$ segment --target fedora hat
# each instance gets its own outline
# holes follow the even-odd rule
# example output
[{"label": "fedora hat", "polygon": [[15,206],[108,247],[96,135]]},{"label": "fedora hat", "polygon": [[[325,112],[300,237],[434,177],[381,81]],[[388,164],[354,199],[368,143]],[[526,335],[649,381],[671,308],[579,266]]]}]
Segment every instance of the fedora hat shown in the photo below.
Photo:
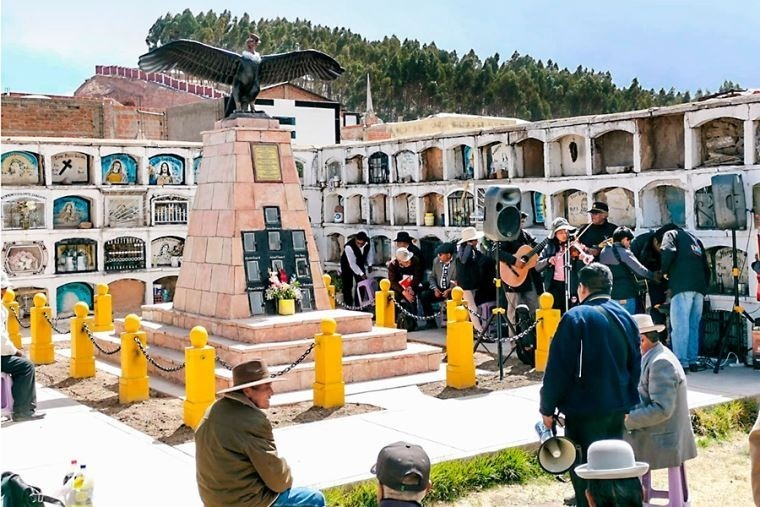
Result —
[{"label": "fedora hat", "polygon": [[574,231],[577,229],[570,225],[567,219],[562,217],[558,217],[553,220],[552,225],[552,229],[549,236],[553,239],[555,237],[555,233],[561,230]]},{"label": "fedora hat", "polygon": [[399,232],[398,232],[394,242],[400,242],[411,243],[414,241],[413,240],[407,231],[401,231]]},{"label": "fedora hat", "polygon": [[475,227],[465,227],[462,232],[462,238],[456,244],[461,244],[470,241],[474,240],[478,240],[484,237],[484,233],[481,231],[477,231]]},{"label": "fedora hat", "polygon": [[639,330],[639,334],[644,334],[650,332],[660,332],[665,329],[665,325],[659,324],[654,324],[652,318],[649,314],[634,314],[633,318],[637,325]]},{"label": "fedora hat", "polygon": [[248,387],[279,381],[286,380],[280,377],[271,377],[266,364],[263,360],[258,359],[254,359],[239,364],[233,367],[232,372],[232,376],[233,386],[220,390],[216,393],[219,394],[235,391]]},{"label": "fedora hat", "polygon": [[369,241],[369,238],[367,234],[363,231],[359,231],[354,237],[354,238],[362,241],[367,242]]},{"label": "fedora hat", "polygon": [[584,479],[618,479],[640,477],[646,473],[649,468],[648,463],[635,461],[633,449],[629,443],[623,440],[610,440],[595,441],[588,447],[588,462],[575,468],[576,475]]}]

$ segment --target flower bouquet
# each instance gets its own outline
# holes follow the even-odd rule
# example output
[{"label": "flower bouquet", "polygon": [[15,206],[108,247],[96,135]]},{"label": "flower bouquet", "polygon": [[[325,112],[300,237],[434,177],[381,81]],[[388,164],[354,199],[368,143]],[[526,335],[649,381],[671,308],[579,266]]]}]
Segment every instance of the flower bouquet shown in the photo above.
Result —
[{"label": "flower bouquet", "polygon": [[265,292],[265,298],[268,300],[277,300],[279,313],[286,315],[295,313],[295,301],[300,301],[302,297],[300,283],[295,277],[291,277],[289,282],[287,275],[283,269],[280,269],[279,273],[274,271],[270,271],[269,281],[270,285]]}]

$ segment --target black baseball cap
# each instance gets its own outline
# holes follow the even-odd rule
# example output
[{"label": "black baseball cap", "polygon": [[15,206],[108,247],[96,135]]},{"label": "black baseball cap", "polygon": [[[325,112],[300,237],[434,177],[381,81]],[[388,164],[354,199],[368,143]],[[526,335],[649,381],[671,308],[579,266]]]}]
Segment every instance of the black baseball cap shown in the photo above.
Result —
[{"label": "black baseball cap", "polygon": [[386,446],[379,452],[376,463],[370,471],[377,476],[380,483],[397,491],[421,492],[425,490],[429,484],[430,466],[430,459],[421,446],[403,442],[397,442]]},{"label": "black baseball cap", "polygon": [[608,205],[604,202],[598,201],[594,201],[592,207],[587,211],[590,213],[597,212],[601,212],[608,213],[609,209]]}]

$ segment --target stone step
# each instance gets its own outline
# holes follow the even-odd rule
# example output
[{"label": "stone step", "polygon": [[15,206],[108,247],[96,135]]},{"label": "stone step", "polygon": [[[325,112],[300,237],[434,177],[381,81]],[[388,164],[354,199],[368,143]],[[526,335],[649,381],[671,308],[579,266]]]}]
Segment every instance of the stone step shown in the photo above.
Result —
[{"label": "stone step", "polygon": [[[347,356],[343,357],[343,378],[345,383],[358,382],[435,371],[439,369],[443,354],[441,348],[417,343],[408,343],[405,349],[378,353]],[[285,392],[312,389],[315,378],[315,365],[313,361],[308,362],[306,359],[284,375],[285,381],[273,383],[274,392]],[[159,346],[150,346],[148,353],[162,368],[171,369],[184,364],[184,352]],[[156,375],[180,384],[185,382],[185,369],[172,372],[166,372],[149,362],[148,367],[149,375]],[[221,367],[215,369],[217,391],[231,385],[231,371]],[[112,337],[107,340],[104,336],[99,342],[104,349],[113,350],[118,344],[118,340]],[[96,355],[107,362],[118,363],[119,354],[105,355],[96,350]],[[272,373],[280,372],[290,365],[270,366]]]},{"label": "stone step", "polygon": [[174,310],[171,303],[147,305],[142,306],[142,318],[147,321],[165,324],[189,330],[198,325],[205,327],[209,334],[234,340],[252,343],[264,343],[303,339],[307,336],[313,336],[320,331],[321,320],[332,317],[337,323],[337,332],[344,335],[371,331],[373,314],[339,309],[303,312],[288,316],[275,315],[259,316],[246,319],[228,320],[220,319]]},{"label": "stone step", "polygon": [[[209,335],[208,344],[216,349],[217,357],[230,364],[235,364],[255,358],[264,359],[269,365],[289,364],[299,357],[313,340],[313,336],[279,342],[271,342],[255,344],[237,341],[214,335]],[[358,355],[396,350],[403,350],[406,346],[406,333],[402,330],[389,328],[373,327],[370,331],[343,335],[343,356]],[[146,321],[142,321],[141,330],[145,331],[148,344],[176,350],[182,352],[190,343],[188,330],[165,324]],[[123,323],[116,323],[119,334],[123,328]],[[313,353],[306,358],[313,361]]]}]

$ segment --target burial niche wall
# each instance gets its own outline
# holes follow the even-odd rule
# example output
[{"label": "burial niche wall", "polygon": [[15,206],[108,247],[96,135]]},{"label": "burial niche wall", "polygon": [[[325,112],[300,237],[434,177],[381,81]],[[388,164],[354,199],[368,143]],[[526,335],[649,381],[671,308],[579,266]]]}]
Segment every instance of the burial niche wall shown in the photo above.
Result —
[{"label": "burial niche wall", "polygon": [[593,174],[616,174],[632,172],[634,164],[633,159],[633,135],[628,132],[620,130],[614,130],[596,137],[593,141],[594,154],[593,161]]},{"label": "burial niche wall", "polygon": [[620,187],[613,187],[600,190],[594,194],[594,201],[599,201],[606,202],[609,207],[608,221],[619,226],[626,226],[632,229],[636,228],[635,200],[634,194],[631,190]]},{"label": "burial niche wall", "polygon": [[685,206],[685,190],[674,184],[669,184],[662,182],[656,182],[656,183],[646,187],[641,190],[639,207],[641,208],[642,216],[642,222],[641,226],[647,228],[658,228],[669,223],[673,223],[682,227],[686,227]]},{"label": "burial niche wall", "polygon": [[482,174],[484,179],[502,179],[508,177],[508,156],[509,146],[500,142],[496,142],[480,147],[481,153],[480,159]]},{"label": "burial niche wall", "polygon": [[393,215],[394,225],[400,226],[409,225],[416,225],[416,197],[408,193],[402,193],[397,195],[393,199]]},{"label": "burial niche wall", "polygon": [[744,165],[744,144],[743,121],[733,118],[724,117],[708,121],[699,127],[700,159],[700,165],[706,167],[726,165]]},{"label": "burial niche wall", "polygon": [[441,149],[436,147],[432,147],[424,150],[421,154],[421,174],[420,181],[443,181],[443,153]]},{"label": "burial niche wall", "polygon": [[515,145],[516,154],[515,163],[515,177],[520,178],[544,178],[545,174],[544,163],[544,157],[543,142],[533,138],[529,138]]},{"label": "burial niche wall", "polygon": [[641,171],[656,170],[668,170],[683,169],[685,164],[684,119],[684,114],[675,114],[639,119],[637,123],[640,134],[640,145]]}]

